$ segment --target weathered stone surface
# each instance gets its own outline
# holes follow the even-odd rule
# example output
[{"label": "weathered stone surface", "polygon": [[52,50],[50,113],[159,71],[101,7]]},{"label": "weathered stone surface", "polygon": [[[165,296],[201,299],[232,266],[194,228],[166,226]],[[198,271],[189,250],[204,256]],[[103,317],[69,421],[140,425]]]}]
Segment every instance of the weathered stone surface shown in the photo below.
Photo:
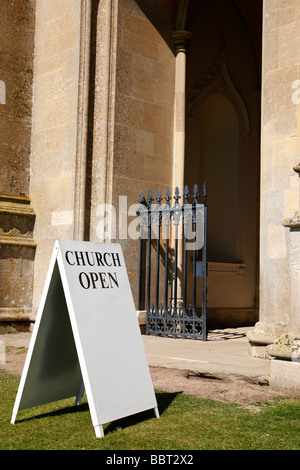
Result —
[{"label": "weathered stone surface", "polygon": [[274,343],[267,346],[267,351],[270,356],[281,359],[285,360],[296,361],[300,361],[300,336],[296,337],[289,333],[290,334],[285,334],[281,336]]},{"label": "weathered stone surface", "polygon": [[33,302],[34,316],[37,311],[55,239],[72,239],[74,218],[77,144],[77,137],[82,129],[77,129],[78,119],[80,52],[80,24],[81,4],[89,3],[78,0],[70,0],[58,1],[36,1],[35,29],[35,52],[34,95],[32,119],[32,133],[30,194],[33,207],[36,213],[35,238],[38,247],[35,258]]},{"label": "weathered stone surface", "polygon": [[35,1],[29,0],[11,2],[7,0],[2,0],[1,5],[0,42],[0,78],[2,85],[2,95],[0,103],[0,160],[1,164],[0,177],[0,318],[1,328],[6,330],[14,325],[13,329],[20,328],[28,328],[32,302],[32,281],[35,246],[33,235],[35,214],[30,205],[29,192],[30,169],[31,129],[33,70],[34,38],[35,26]]},{"label": "weathered stone surface", "polygon": [[0,320],[2,329],[13,328],[12,324],[17,325],[18,329],[25,329],[29,327],[29,323],[32,305],[32,287],[33,267],[35,251],[36,246],[33,237],[35,214],[30,205],[30,199],[25,196],[5,196],[0,194]]},{"label": "weathered stone surface", "polygon": [[0,193],[12,195],[29,194],[29,169],[31,138],[32,85],[33,81],[34,24],[35,4],[34,0],[14,1],[2,0],[1,5],[0,46],[0,79],[5,85],[5,103],[0,105],[0,133],[1,137],[0,150],[1,161],[0,184]]},{"label": "weathered stone surface", "polygon": [[248,336],[249,341],[255,344],[266,345],[274,343],[283,333],[287,331],[287,326],[282,324],[278,324],[271,322],[257,322],[254,329],[253,329],[247,333],[247,338]]}]

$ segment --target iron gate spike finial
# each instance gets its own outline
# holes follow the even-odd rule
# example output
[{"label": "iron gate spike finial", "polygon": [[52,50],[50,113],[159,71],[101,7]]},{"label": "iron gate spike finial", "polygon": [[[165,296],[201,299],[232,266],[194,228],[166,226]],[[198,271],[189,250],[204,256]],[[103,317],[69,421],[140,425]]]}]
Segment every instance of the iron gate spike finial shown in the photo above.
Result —
[{"label": "iron gate spike finial", "polygon": [[184,203],[186,204],[188,203],[188,199],[190,196],[187,184],[184,189]]},{"label": "iron gate spike finial", "polygon": [[145,199],[143,191],[140,191],[140,202],[141,204],[145,202]]},{"label": "iron gate spike finial", "polygon": [[162,204],[160,204],[162,200],[161,193],[161,189],[158,189],[157,196],[156,201],[157,199],[158,204],[160,205]]},{"label": "iron gate spike finial", "polygon": [[167,206],[170,206],[170,202],[169,202],[171,198],[170,194],[170,190],[168,187],[166,190],[166,197],[165,199],[167,203]]},{"label": "iron gate spike finial", "polygon": [[178,202],[181,197],[179,194],[179,187],[177,186],[175,190],[175,194],[174,198],[176,203],[180,203]]},{"label": "iron gate spike finial", "polygon": [[148,204],[148,207],[150,207],[154,199],[153,200],[153,195],[152,190],[149,190],[148,192],[148,196],[147,200]]},{"label": "iron gate spike finial", "polygon": [[198,203],[197,198],[199,197],[198,188],[197,184],[195,184],[193,190],[193,194],[194,202],[197,203]]}]

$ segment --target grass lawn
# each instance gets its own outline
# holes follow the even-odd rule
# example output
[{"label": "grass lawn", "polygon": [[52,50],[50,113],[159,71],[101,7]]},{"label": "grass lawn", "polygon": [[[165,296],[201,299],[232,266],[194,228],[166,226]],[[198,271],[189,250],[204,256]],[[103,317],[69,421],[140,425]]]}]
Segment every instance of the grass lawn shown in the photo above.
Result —
[{"label": "grass lawn", "polygon": [[81,406],[75,408],[73,399],[64,400],[35,408],[19,411],[15,425],[11,425],[10,420],[20,378],[0,371],[0,450],[114,450],[291,450],[300,450],[300,400],[279,399],[274,403],[260,403],[260,412],[250,411],[236,404],[219,402],[181,394],[173,394],[156,391],[161,419],[155,418],[152,410],[104,425],[105,438],[96,439],[87,402],[85,396]]}]

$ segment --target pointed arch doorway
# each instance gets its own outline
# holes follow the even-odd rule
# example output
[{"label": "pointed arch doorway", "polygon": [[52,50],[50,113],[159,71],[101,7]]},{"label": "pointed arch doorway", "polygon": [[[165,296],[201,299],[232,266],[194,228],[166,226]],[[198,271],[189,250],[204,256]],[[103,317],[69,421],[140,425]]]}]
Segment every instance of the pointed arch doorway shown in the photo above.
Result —
[{"label": "pointed arch doorway", "polygon": [[215,0],[208,2],[193,2],[198,5],[186,25],[192,36],[187,54],[186,83],[185,170],[185,183],[191,186],[196,180],[207,185],[208,225],[207,252],[208,260],[208,327],[232,327],[253,325],[258,319],[259,180],[260,156],[260,76],[262,1],[254,1],[250,9],[243,0]]}]

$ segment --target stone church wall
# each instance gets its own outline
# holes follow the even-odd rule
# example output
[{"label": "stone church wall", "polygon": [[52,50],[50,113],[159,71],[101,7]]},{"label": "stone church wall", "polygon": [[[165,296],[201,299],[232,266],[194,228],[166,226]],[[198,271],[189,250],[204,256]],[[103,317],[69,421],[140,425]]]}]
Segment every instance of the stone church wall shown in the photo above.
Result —
[{"label": "stone church wall", "polygon": [[0,259],[0,312],[1,330],[7,331],[7,323],[13,328],[27,328],[26,320],[30,317],[32,302],[32,285],[33,263],[35,252],[35,244],[33,237],[35,214],[30,204],[29,193],[30,168],[31,132],[34,38],[35,24],[35,2],[31,0],[25,0],[21,2],[14,2],[3,0],[1,4],[0,45],[0,82],[1,86],[0,109]]}]

